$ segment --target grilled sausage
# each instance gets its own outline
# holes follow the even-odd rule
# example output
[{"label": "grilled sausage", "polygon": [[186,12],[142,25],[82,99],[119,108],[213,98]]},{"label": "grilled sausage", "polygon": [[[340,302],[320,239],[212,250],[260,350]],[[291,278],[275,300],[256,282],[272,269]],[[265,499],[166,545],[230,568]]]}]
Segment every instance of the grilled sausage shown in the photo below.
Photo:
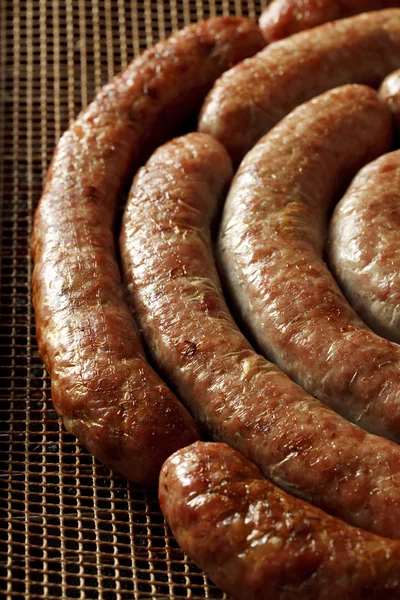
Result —
[{"label": "grilled sausage", "polygon": [[219,79],[205,101],[199,123],[199,129],[216,137],[228,150],[234,162],[238,163],[257,140],[296,106],[329,89],[348,83],[363,83],[376,88],[386,75],[399,67],[400,61],[400,9],[389,10],[365,14],[323,25],[312,30],[299,33],[284,40],[272,44],[256,55],[230,70]]},{"label": "grilled sausage", "polygon": [[243,18],[218,18],[186,28],[146,52],[103,88],[92,103],[61,138],[47,176],[45,188],[35,216],[32,251],[34,261],[33,290],[39,351],[51,376],[53,402],[65,425],[97,458],[135,482],[148,483],[156,480],[163,461],[172,451],[198,438],[193,420],[146,362],[138,333],[125,300],[115,253],[113,227],[118,197],[129,174],[152,148],[197,107],[217,76],[229,66],[260,49],[263,43],[259,28]]},{"label": "grilled sausage", "polygon": [[359,13],[400,6],[399,0],[273,0],[262,13],[259,22],[265,38],[269,42],[275,41],[296,33],[330,21],[352,16]]},{"label": "grilled sausage", "polygon": [[400,441],[400,347],[373,334],[360,319],[348,304],[323,259],[328,214],[335,196],[361,166],[387,149],[390,144],[391,123],[384,103],[379,101],[376,92],[363,86],[349,85],[329,91],[297,108],[258,143],[241,164],[228,196],[223,215],[219,245],[220,258],[231,294],[240,307],[240,313],[265,354],[306,390],[366,430]]},{"label": "grilled sausage", "polygon": [[397,139],[400,137],[400,68],[386,77],[383,81],[379,89],[379,96],[388,104],[393,116]]},{"label": "grilled sausage", "polygon": [[382,538],[347,525],[300,500],[288,495],[263,479],[258,469],[237,452],[224,444],[198,442],[177,452],[166,461],[160,475],[159,499],[163,513],[182,549],[225,591],[236,600],[335,600],[339,597],[354,600],[400,599],[400,543]]},{"label": "grilled sausage", "polygon": [[[309,500],[353,523],[393,537],[400,537],[400,447],[393,443],[365,433],[308,395],[277,368],[255,352],[235,324],[224,301],[211,249],[210,226],[219,212],[219,197],[230,176],[229,160],[223,148],[209,136],[198,133],[174,140],[158,150],[138,173],[127,204],[121,236],[121,253],[128,286],[135,312],[151,354],[208,434],[233,446],[257,463],[265,475],[287,490]],[[371,122],[371,144],[378,142]],[[364,118],[374,120],[371,110]]]},{"label": "grilled sausage", "polygon": [[400,239],[400,149],[381,157],[365,167],[356,176],[349,189],[337,206],[330,224],[329,241],[329,259],[335,276],[346,296],[362,319],[375,331],[386,338],[400,343],[400,257],[399,253]]}]

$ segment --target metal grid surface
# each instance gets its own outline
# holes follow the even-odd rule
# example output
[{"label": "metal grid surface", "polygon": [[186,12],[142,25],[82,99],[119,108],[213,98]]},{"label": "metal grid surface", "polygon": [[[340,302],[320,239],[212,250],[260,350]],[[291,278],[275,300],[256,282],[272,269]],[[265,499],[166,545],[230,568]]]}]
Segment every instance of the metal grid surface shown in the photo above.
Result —
[{"label": "metal grid surface", "polygon": [[223,594],[182,554],[164,523],[155,492],[132,486],[96,461],[76,443],[75,438],[63,430],[52,407],[49,381],[37,352],[30,288],[31,267],[28,248],[34,209],[39,199],[47,166],[60,134],[100,87],[143,49],[191,22],[219,14],[242,14],[257,18],[264,3],[253,0],[171,1],[167,3],[133,0],[0,0],[0,391],[0,597],[10,599],[95,598],[109,600],[140,598],[223,598]]}]

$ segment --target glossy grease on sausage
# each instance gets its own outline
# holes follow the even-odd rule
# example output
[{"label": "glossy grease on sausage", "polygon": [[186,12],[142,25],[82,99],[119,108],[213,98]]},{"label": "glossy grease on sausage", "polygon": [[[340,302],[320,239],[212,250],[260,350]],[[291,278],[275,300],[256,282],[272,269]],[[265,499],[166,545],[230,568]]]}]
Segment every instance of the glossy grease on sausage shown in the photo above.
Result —
[{"label": "glossy grease on sausage", "polygon": [[390,147],[391,135],[391,121],[388,109],[372,89],[357,84],[334,89],[298,107],[258,143],[246,156],[237,173],[226,202],[220,231],[219,254],[229,288],[244,320],[265,354],[302,387],[338,412],[367,430],[400,441],[400,347],[373,334],[360,319],[345,299],[323,259],[329,212],[337,195],[358,169]]},{"label": "glossy grease on sausage", "polygon": [[329,89],[348,83],[361,83],[377,87],[386,75],[400,66],[400,9],[389,9],[361,15],[326,24],[309,31],[302,32],[269,46],[253,57],[244,61],[226,73],[218,80],[205,101],[199,123],[199,129],[212,135],[226,147],[235,163],[239,163],[243,157],[258,140],[296,106]]},{"label": "glossy grease on sausage", "polygon": [[[128,200],[121,235],[121,253],[132,304],[150,353],[208,434],[235,447],[258,464],[265,475],[287,490],[311,501],[353,523],[389,536],[400,537],[400,447],[391,442],[365,433],[310,396],[273,365],[254,351],[233,320],[224,300],[212,252],[210,228],[219,213],[221,193],[229,180],[231,169],[226,151],[210,136],[198,133],[176,139],[158,149],[137,175]],[[371,144],[376,141],[371,125]]]},{"label": "glossy grease on sausage", "polygon": [[322,24],[331,21],[352,16],[363,12],[367,12],[394,7],[400,7],[400,0],[273,0],[262,13],[259,22],[265,38],[269,42],[275,41],[296,33]]},{"label": "glossy grease on sausage", "polygon": [[167,138],[178,124],[196,109],[215,79],[224,69],[261,48],[263,41],[259,28],[245,18],[215,18],[186,28],[150,49],[131,63],[126,70],[106,85],[60,140],[48,173],[45,188],[35,216],[32,249],[35,266],[33,274],[33,295],[39,351],[51,376],[53,402],[65,425],[95,456],[133,481],[144,483],[156,481],[161,464],[171,452],[197,438],[197,429],[191,417],[146,362],[136,326],[126,303],[115,254],[113,227],[118,198],[129,175],[159,141]]},{"label": "glossy grease on sausage", "polygon": [[336,279],[355,310],[372,329],[387,339],[400,343],[400,153],[400,149],[381,157],[366,166],[357,174],[350,187],[335,209],[329,228],[329,259]]},{"label": "glossy grease on sausage", "polygon": [[285,493],[263,479],[257,468],[237,452],[224,444],[198,442],[172,455],[163,466],[160,476],[159,497],[162,510],[179,544],[195,563],[209,575],[215,583],[236,600],[335,600],[340,597],[353,600],[394,600],[400,598],[400,543],[385,539],[352,527],[308,504]]}]

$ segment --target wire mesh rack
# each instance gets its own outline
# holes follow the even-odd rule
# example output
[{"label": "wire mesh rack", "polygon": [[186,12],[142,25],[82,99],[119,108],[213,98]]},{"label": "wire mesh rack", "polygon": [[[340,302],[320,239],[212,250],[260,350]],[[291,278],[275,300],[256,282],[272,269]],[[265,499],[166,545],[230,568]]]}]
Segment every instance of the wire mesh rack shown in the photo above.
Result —
[{"label": "wire mesh rack", "polygon": [[50,383],[37,351],[33,310],[31,306],[29,241],[34,209],[39,199],[48,163],[58,139],[69,123],[102,85],[145,48],[191,22],[220,14],[238,14],[257,18],[266,2],[230,0],[152,2],[148,0],[0,0],[0,416],[0,597],[11,599],[91,598],[109,600],[124,600],[142,598],[224,598],[224,594],[204,576],[181,551],[164,523],[155,491],[131,485],[96,461],[63,429],[51,403]]}]

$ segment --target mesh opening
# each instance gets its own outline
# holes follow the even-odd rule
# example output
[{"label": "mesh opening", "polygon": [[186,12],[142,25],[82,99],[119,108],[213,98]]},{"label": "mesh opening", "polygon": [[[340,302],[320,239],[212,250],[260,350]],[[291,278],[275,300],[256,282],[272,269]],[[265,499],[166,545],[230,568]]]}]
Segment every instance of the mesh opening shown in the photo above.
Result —
[{"label": "mesh opening", "polygon": [[51,402],[49,381],[37,351],[33,311],[31,307],[29,242],[34,209],[39,199],[46,170],[54,147],[63,130],[102,85],[145,48],[191,22],[220,14],[241,14],[257,18],[266,2],[230,0],[152,2],[148,0],[30,0],[26,2],[0,0],[0,157],[0,288],[0,596],[8,599],[73,598],[124,600],[135,598],[221,598],[225,597],[184,555],[166,527],[154,491],[132,486],[96,461],[76,443],[75,438],[63,430]]}]

